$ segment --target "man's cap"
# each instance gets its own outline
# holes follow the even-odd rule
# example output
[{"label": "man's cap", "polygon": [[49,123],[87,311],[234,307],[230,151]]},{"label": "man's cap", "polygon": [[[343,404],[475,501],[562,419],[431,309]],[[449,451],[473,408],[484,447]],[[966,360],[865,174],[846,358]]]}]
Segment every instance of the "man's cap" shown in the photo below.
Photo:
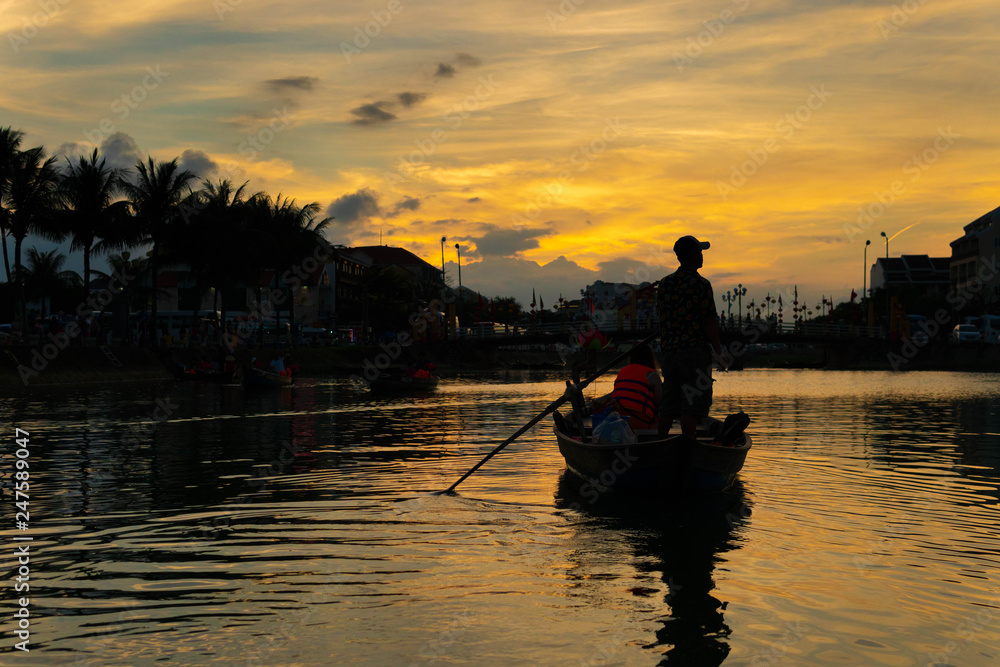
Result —
[{"label": "man's cap", "polygon": [[679,255],[684,254],[691,254],[699,250],[710,249],[710,243],[706,241],[699,241],[696,237],[688,235],[680,238],[676,241],[673,247],[674,252]]}]

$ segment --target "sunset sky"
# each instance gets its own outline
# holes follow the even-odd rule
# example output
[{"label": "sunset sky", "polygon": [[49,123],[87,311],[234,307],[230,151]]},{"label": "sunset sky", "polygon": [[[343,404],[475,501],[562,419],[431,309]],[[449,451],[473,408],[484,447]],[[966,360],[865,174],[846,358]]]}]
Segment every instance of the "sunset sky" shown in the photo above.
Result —
[{"label": "sunset sky", "polygon": [[440,267],[442,235],[449,278],[457,274],[455,243],[462,244],[462,283],[486,295],[512,295],[527,305],[533,287],[549,306],[594,281],[657,279],[675,268],[672,241],[689,232],[712,243],[703,271],[720,295],[741,282],[751,298],[793,289],[814,302],[824,294],[843,301],[863,284],[865,238],[869,263],[886,252],[881,230],[893,237],[888,253],[944,255],[967,223],[1000,205],[1000,76],[1000,6],[993,0],[878,2],[867,0],[742,0],[613,2],[609,0],[387,1],[134,0],[117,4],[84,0],[1,0],[0,123],[25,132],[25,144],[68,155],[100,147],[116,165],[127,166],[148,155],[164,160],[176,157],[202,177],[250,180],[249,188],[316,202],[337,219],[329,241],[353,245],[401,245]]}]

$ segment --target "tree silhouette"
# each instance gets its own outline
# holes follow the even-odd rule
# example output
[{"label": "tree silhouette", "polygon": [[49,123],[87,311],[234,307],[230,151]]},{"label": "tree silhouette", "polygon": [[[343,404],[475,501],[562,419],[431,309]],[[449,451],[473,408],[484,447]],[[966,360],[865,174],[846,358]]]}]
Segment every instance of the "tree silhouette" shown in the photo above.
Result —
[{"label": "tree silhouette", "polygon": [[96,148],[89,157],[82,156],[75,162],[67,158],[67,167],[60,175],[58,181],[58,196],[62,206],[60,226],[72,236],[71,249],[83,251],[83,299],[89,294],[91,272],[91,257],[96,243],[102,238],[115,238],[116,230],[128,216],[128,204],[123,201],[115,201],[122,190],[122,170],[106,166],[106,158],[100,157]]},{"label": "tree silhouette", "polygon": [[[159,273],[163,259],[161,255],[163,242],[168,239],[172,228],[181,218],[181,205],[191,193],[191,183],[196,177],[194,173],[179,168],[177,159],[166,162],[157,162],[149,156],[146,163],[140,161],[135,165],[135,181],[124,181],[122,186],[130,205],[131,212],[137,223],[141,243],[152,245],[150,260],[150,274],[153,288],[152,311],[152,321],[155,327],[158,310],[157,290]],[[153,331],[154,345],[158,344],[157,332]]]},{"label": "tree silhouette", "polygon": [[56,189],[57,175],[54,158],[46,158],[43,146],[15,153],[4,197],[4,207],[7,212],[7,233],[14,238],[14,276],[22,321],[26,320],[26,304],[23,280],[22,249],[24,239],[31,233],[50,240],[59,241],[65,235],[55,223],[54,211],[57,201]]}]

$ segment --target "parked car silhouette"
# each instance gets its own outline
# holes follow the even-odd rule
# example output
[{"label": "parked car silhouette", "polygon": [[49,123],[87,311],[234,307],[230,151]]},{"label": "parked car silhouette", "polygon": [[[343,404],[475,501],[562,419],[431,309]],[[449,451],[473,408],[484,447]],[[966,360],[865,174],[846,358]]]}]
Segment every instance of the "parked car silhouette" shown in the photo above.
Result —
[{"label": "parked car silhouette", "polygon": [[981,338],[980,332],[976,326],[971,324],[960,324],[955,326],[951,333],[951,341],[956,343],[971,342],[978,342]]}]

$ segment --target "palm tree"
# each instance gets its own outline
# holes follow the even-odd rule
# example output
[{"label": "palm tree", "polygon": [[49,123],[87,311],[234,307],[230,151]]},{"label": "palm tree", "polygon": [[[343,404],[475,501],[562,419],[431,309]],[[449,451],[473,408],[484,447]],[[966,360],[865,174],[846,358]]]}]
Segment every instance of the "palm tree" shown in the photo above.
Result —
[{"label": "palm tree", "polygon": [[26,296],[43,301],[43,311],[46,310],[46,301],[50,301],[48,310],[51,315],[52,298],[58,299],[81,284],[80,276],[75,272],[62,269],[66,260],[66,255],[54,249],[46,252],[41,252],[33,247],[27,250],[27,266],[22,270],[23,284]]},{"label": "palm tree", "polygon": [[11,282],[11,267],[6,243],[6,239],[9,234],[10,213],[5,206],[11,182],[15,169],[16,159],[20,151],[20,146],[23,136],[22,132],[14,130],[10,126],[0,129],[0,242],[3,246],[3,256],[7,283]]},{"label": "palm tree", "polygon": [[21,258],[22,245],[25,238],[32,233],[51,240],[61,240],[65,235],[57,226],[54,212],[57,201],[56,188],[57,182],[56,157],[46,159],[43,146],[18,152],[14,158],[7,189],[4,193],[8,227],[6,232],[15,239],[14,258],[14,279],[21,307],[22,322],[26,319],[26,306],[23,282],[19,274],[23,273]]},{"label": "palm tree", "polygon": [[[141,234],[141,242],[152,246],[150,258],[150,271],[153,288],[152,321],[155,327],[158,309],[157,289],[163,242],[168,239],[171,229],[181,218],[181,204],[191,193],[191,183],[196,177],[194,173],[179,168],[177,159],[167,162],[156,162],[149,156],[146,163],[139,161],[135,168],[135,181],[124,181],[122,186]],[[154,331],[154,345],[159,344]]]},{"label": "palm tree", "polygon": [[98,240],[114,236],[116,228],[127,216],[128,203],[124,201],[115,201],[116,196],[122,191],[122,169],[106,167],[106,158],[98,158],[98,149],[94,150],[89,158],[81,156],[76,163],[68,159],[67,169],[59,177],[59,196],[64,209],[63,227],[72,235],[71,250],[82,250],[84,260],[83,275],[84,299],[89,291],[91,272],[91,255]]},{"label": "palm tree", "polygon": [[[316,219],[321,209],[317,201],[300,207],[296,204],[294,199],[282,198],[280,194],[273,200],[266,196],[265,201],[269,214],[266,220],[266,232],[275,242],[271,252],[271,263],[278,277],[302,263],[308,257],[312,257],[316,248],[324,244],[323,232],[329,225],[333,218]],[[290,286],[286,284],[289,310],[289,322],[291,327],[295,325],[294,306],[294,298]],[[280,325],[280,308],[278,321]]]},{"label": "palm tree", "polygon": [[[181,222],[172,232],[169,244],[175,247],[175,257],[189,265],[195,278],[196,294],[193,317],[196,318],[202,296],[207,288],[215,287],[217,298],[239,281],[245,271],[245,258],[244,245],[248,239],[249,218],[248,201],[245,195],[247,181],[237,188],[230,180],[221,180],[216,183],[207,180],[202,183],[202,189],[194,193],[184,209]],[[223,324],[226,316],[226,303],[223,295],[220,306]]]},{"label": "palm tree", "polygon": [[258,340],[262,345],[264,338],[264,314],[262,298],[263,278],[266,270],[274,266],[273,251],[278,241],[273,234],[275,211],[271,198],[261,191],[249,199],[246,206],[246,227],[239,251],[243,259],[241,263],[242,272],[241,276],[248,287],[252,286],[255,293],[257,308]]}]

